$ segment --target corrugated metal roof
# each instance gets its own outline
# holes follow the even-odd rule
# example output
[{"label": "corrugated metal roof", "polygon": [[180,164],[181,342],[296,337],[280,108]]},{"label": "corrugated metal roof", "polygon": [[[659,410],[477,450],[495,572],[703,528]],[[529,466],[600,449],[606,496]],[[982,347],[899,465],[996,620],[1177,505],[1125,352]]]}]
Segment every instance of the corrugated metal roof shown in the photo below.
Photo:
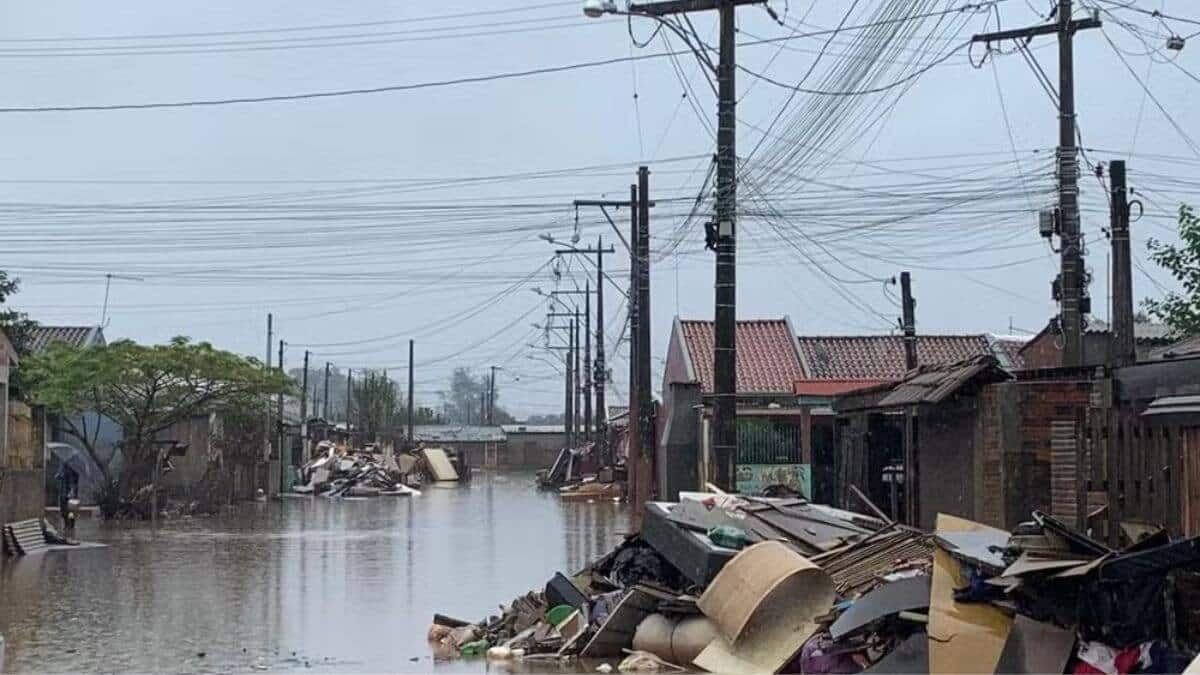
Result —
[{"label": "corrugated metal roof", "polygon": [[1011,377],[1000,367],[997,359],[989,355],[975,357],[954,364],[921,367],[898,384],[879,401],[876,407],[882,408],[897,407],[919,404],[930,404],[944,401],[979,376],[986,376],[989,381],[1000,381]]},{"label": "corrugated metal roof", "polygon": [[413,430],[414,440],[421,442],[504,442],[507,437],[501,426],[428,425],[415,425]]},{"label": "corrugated metal roof", "polygon": [[565,433],[565,425],[534,425],[512,424],[510,425],[501,425],[502,430],[507,434],[521,433],[530,434],[561,434]]},{"label": "corrugated metal roof", "polygon": [[53,343],[61,342],[75,348],[103,345],[104,341],[102,330],[97,326],[52,326],[40,325],[33,329],[31,333],[29,348],[32,353],[40,352]]},{"label": "corrugated metal roof", "polygon": [[[736,325],[736,388],[738,393],[790,393],[794,382],[804,376],[794,337],[787,319],[738,321]],[[704,393],[713,393],[714,325],[712,321],[683,320],[679,322],[691,364]]]},{"label": "corrugated metal roof", "polygon": [[1200,396],[1194,395],[1186,396],[1171,396],[1155,399],[1141,415],[1146,416],[1154,416],[1178,414],[1195,414],[1200,413]]}]

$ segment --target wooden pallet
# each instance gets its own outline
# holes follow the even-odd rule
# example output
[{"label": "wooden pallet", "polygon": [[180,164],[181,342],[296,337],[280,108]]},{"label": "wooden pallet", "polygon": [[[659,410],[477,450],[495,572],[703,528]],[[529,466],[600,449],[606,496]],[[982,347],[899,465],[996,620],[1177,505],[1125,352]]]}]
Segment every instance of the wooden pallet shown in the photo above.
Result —
[{"label": "wooden pallet", "polygon": [[41,519],[31,519],[7,524],[3,528],[3,534],[6,549],[16,555],[28,555],[45,551],[48,547],[45,540]]}]

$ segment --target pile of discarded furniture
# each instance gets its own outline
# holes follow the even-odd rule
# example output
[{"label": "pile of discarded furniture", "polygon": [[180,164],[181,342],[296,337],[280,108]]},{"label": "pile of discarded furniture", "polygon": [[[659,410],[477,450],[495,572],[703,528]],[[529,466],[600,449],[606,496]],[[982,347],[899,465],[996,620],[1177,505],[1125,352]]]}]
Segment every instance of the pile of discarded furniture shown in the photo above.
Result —
[{"label": "pile of discarded furniture", "polygon": [[293,487],[293,493],[332,497],[412,496],[421,494],[416,488],[428,482],[460,481],[460,473],[453,458],[442,448],[421,448],[411,453],[376,453],[368,451],[341,451],[331,444],[325,443],[317,447],[317,457],[301,468],[299,484]]},{"label": "pile of discarded furniture", "polygon": [[573,501],[620,500],[624,497],[625,471],[624,466],[602,466],[597,444],[590,443],[578,448],[562,448],[551,467],[540,470],[534,475],[538,489],[557,492],[563,500]]},{"label": "pile of discarded furniture", "polygon": [[942,514],[933,532],[923,532],[887,520],[791,498],[748,498],[717,493],[684,493],[678,503],[649,502],[640,533],[571,578],[557,573],[545,586],[502,607],[500,613],[475,623],[436,615],[428,636],[438,658],[485,655],[490,659],[581,659],[580,667],[601,672],[652,669],[745,673],[1118,673],[1183,671],[1200,649],[1200,539],[1170,541],[1162,530],[1117,551],[1039,512],[1011,532]]}]

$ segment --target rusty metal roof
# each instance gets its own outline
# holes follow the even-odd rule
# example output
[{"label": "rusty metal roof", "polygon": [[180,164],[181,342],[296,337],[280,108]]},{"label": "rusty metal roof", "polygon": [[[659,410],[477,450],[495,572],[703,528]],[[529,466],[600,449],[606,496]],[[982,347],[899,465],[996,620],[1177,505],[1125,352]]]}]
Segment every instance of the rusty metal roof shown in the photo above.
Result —
[{"label": "rusty metal roof", "polygon": [[1000,367],[996,358],[991,356],[978,356],[950,365],[921,367],[893,387],[874,407],[885,408],[921,404],[929,404],[942,402],[960,390],[963,386],[981,377],[991,381],[1000,381],[1012,377]]}]

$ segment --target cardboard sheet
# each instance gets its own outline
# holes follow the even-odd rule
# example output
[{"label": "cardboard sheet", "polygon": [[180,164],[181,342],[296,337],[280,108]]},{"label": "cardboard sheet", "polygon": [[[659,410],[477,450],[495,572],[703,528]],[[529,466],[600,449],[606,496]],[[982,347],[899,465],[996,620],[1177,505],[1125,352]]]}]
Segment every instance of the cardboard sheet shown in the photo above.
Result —
[{"label": "cardboard sheet", "polygon": [[[994,673],[1012,626],[1012,619],[997,607],[983,603],[956,603],[953,598],[954,589],[966,584],[959,562],[940,547],[935,546],[928,629],[929,672],[933,675],[955,673]],[[936,521],[936,532],[1003,532],[979,523],[940,513]]]},{"label": "cardboard sheet", "polygon": [[455,469],[449,460],[444,450],[440,448],[423,448],[421,452],[426,461],[436,481],[457,481],[459,477]]},{"label": "cardboard sheet", "polygon": [[769,541],[746,548],[724,567],[699,599],[698,606],[715,624],[719,634],[693,662],[711,672],[734,673],[775,673],[791,660],[818,627],[814,620],[830,611],[836,594],[830,577],[816,565],[781,543]]}]

